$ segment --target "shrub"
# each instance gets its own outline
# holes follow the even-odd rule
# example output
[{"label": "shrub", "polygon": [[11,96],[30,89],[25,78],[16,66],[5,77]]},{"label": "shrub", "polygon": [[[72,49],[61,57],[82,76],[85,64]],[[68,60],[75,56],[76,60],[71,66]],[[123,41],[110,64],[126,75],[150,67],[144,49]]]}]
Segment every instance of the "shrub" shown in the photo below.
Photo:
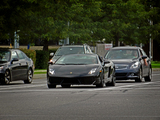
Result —
[{"label": "shrub", "polygon": [[49,52],[47,51],[40,50],[36,50],[36,67],[35,65],[36,69],[47,69],[49,58]]}]

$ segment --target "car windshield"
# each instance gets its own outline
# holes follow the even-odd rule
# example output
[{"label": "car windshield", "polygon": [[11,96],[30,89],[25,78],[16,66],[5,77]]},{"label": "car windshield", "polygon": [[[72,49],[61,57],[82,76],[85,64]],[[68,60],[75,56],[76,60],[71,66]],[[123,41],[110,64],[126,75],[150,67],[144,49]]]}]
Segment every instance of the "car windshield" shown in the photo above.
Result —
[{"label": "car windshield", "polygon": [[0,50],[0,61],[9,61],[10,57],[10,51],[8,51]]},{"label": "car windshield", "polygon": [[94,64],[98,64],[98,61],[96,56],[92,55],[65,55],[67,56],[63,56],[57,60],[55,64],[59,64],[72,65],[79,65]]},{"label": "car windshield", "polygon": [[62,47],[60,48],[59,48],[55,54],[56,56],[60,56],[70,54],[84,54],[84,48],[82,47]]},{"label": "car windshield", "polygon": [[135,59],[139,57],[138,50],[132,49],[114,49],[116,50],[112,50],[108,51],[108,52],[105,57],[105,58],[110,59]]}]

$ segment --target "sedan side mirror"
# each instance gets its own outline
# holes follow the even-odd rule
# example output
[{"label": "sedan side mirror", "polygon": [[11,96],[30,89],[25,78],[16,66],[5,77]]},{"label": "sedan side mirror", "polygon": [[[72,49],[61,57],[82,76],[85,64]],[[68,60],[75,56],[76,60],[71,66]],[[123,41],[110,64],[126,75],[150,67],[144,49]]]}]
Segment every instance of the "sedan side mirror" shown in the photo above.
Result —
[{"label": "sedan side mirror", "polygon": [[18,58],[14,58],[11,60],[11,64],[13,64],[14,61],[19,61],[19,59]]},{"label": "sedan side mirror", "polygon": [[142,56],[142,59],[146,59],[148,57],[146,56]]},{"label": "sedan side mirror", "polygon": [[105,60],[104,63],[105,64],[109,64],[111,62],[109,60]]}]

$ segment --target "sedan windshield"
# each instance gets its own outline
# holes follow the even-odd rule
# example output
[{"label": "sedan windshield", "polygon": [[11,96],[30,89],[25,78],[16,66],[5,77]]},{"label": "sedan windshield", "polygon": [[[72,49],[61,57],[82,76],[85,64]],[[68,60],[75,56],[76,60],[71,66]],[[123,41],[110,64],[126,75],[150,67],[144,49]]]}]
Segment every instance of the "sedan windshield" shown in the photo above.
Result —
[{"label": "sedan windshield", "polygon": [[98,61],[96,56],[90,55],[69,55],[67,56],[63,56],[59,59],[57,60],[55,64],[59,64],[72,65],[79,65],[94,64],[98,64]]},{"label": "sedan windshield", "polygon": [[135,59],[139,57],[138,50],[130,49],[117,49],[115,50],[111,50],[106,54],[105,58],[110,59]]},{"label": "sedan windshield", "polygon": [[10,57],[10,53],[11,52],[7,51],[0,50],[0,61],[9,61]]},{"label": "sedan windshield", "polygon": [[84,54],[84,48],[82,47],[63,47],[59,48],[57,52],[54,54],[57,56],[65,55],[70,54]]}]

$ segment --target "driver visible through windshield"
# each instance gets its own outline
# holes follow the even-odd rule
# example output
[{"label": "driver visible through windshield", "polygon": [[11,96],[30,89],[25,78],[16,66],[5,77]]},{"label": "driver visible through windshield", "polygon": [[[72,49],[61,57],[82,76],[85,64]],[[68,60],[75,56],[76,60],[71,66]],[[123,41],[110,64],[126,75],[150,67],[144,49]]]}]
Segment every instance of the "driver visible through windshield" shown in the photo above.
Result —
[{"label": "driver visible through windshield", "polygon": [[128,49],[117,49],[115,50],[110,50],[105,57],[105,58],[110,59],[134,59],[139,57],[138,50]]}]

